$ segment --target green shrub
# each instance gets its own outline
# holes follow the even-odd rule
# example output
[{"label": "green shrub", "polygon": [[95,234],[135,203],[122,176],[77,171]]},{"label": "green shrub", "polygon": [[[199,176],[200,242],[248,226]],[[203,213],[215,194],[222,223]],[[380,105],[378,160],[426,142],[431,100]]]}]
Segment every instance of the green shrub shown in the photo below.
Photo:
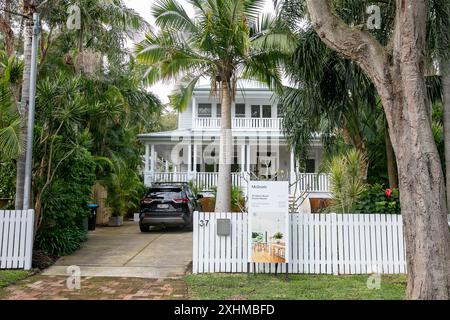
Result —
[{"label": "green shrub", "polygon": [[3,161],[0,158],[0,209],[14,209],[15,186],[16,180],[16,169],[13,162],[11,160],[7,160]]},{"label": "green shrub", "polygon": [[140,199],[145,190],[144,183],[136,171],[129,167],[125,161],[121,159],[115,159],[113,162],[113,169],[111,173],[101,181],[107,187],[108,193],[107,204],[112,210],[112,216],[117,217],[121,217],[135,212],[139,209]]},{"label": "green shrub", "polygon": [[55,226],[62,228],[75,226],[82,227],[84,219],[90,214],[90,209],[86,206],[92,200],[92,187],[95,182],[95,163],[90,153],[86,150],[81,150],[67,160],[50,186],[43,195],[43,221],[42,225],[43,229]]},{"label": "green shrub", "polygon": [[[241,187],[232,185],[231,190],[231,206],[232,212],[245,212],[246,206],[245,196],[244,195]],[[213,187],[211,188],[214,194],[214,203],[217,196],[217,187]]]},{"label": "green shrub", "polygon": [[95,181],[95,163],[91,154],[85,149],[80,149],[65,161],[49,188],[43,193],[42,221],[38,229],[35,240],[35,249],[44,251],[50,254],[60,256],[70,254],[79,248],[82,242],[86,240],[86,232],[83,227],[83,221],[88,217],[90,210],[86,205],[91,201],[92,191],[92,187]]},{"label": "green shrub", "polygon": [[35,239],[34,248],[36,250],[41,250],[49,253],[53,255],[60,256],[68,255],[72,253],[77,250],[86,239],[87,233],[84,229],[76,227],[67,227],[63,228],[55,227],[50,229],[44,230],[38,233]]},{"label": "green shrub", "polygon": [[332,194],[331,205],[328,211],[339,213],[347,213],[351,212],[353,207],[358,200],[360,196],[365,189],[365,185],[363,181],[363,174],[361,171],[361,163],[363,160],[362,154],[353,149],[342,155],[337,155],[330,160],[326,166],[328,172],[330,172],[331,196]]},{"label": "green shrub", "polygon": [[388,197],[387,190],[383,186],[379,184],[375,184],[367,187],[365,191],[363,191],[354,207],[354,212],[365,213],[401,214],[400,205],[399,192],[397,188],[390,191],[392,192]]}]

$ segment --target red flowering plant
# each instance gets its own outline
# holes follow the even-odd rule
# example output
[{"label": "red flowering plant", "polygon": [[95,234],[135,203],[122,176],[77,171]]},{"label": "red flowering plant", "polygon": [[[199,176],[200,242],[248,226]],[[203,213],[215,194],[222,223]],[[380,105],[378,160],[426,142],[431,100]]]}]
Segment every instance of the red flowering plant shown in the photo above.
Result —
[{"label": "red flowering plant", "polygon": [[365,191],[361,194],[356,205],[354,207],[354,211],[360,213],[373,213],[396,214],[400,214],[400,210],[399,189],[385,189],[382,185],[378,184],[374,184],[367,187]]},{"label": "red flowering plant", "polygon": [[393,191],[392,189],[386,189],[385,193],[387,197],[387,198],[391,198]]}]

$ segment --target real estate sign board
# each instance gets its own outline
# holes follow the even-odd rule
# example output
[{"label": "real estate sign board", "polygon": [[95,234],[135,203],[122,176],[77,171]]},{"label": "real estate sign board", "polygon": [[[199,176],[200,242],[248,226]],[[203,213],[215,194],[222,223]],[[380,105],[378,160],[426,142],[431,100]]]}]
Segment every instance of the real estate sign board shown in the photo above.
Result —
[{"label": "real estate sign board", "polygon": [[260,263],[289,263],[289,182],[260,181],[249,181],[249,201],[248,205],[249,209],[249,262]]}]

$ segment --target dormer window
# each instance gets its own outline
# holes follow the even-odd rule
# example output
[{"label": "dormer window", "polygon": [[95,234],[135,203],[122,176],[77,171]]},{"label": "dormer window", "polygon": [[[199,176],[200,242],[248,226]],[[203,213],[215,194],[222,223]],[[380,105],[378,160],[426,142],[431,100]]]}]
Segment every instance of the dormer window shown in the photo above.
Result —
[{"label": "dormer window", "polygon": [[198,107],[198,117],[201,118],[211,118],[212,116],[212,105],[210,104],[199,104]]}]

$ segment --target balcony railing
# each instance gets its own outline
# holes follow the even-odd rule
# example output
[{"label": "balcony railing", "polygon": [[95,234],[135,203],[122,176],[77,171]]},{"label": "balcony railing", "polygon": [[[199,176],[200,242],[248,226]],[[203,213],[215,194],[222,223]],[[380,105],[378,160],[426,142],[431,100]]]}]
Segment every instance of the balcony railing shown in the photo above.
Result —
[{"label": "balcony railing", "polygon": [[[282,118],[232,118],[232,129],[253,129],[276,130],[282,130]],[[195,118],[194,128],[199,129],[220,129],[221,125],[221,118]]]},{"label": "balcony railing", "polygon": [[[186,173],[188,172],[176,172],[178,173],[171,172],[153,173],[147,172],[145,175],[145,182],[148,187],[153,183],[158,182],[185,182],[192,181],[197,186],[205,190],[211,190],[212,188],[217,186],[218,178],[218,173],[194,172]],[[291,176],[291,184],[297,181],[297,187],[302,191],[306,191],[310,193],[328,193],[330,189],[329,182],[329,174],[318,174],[298,173]],[[246,188],[247,182],[250,176],[247,172],[232,173],[232,183],[234,186],[238,186],[244,189]]]}]

